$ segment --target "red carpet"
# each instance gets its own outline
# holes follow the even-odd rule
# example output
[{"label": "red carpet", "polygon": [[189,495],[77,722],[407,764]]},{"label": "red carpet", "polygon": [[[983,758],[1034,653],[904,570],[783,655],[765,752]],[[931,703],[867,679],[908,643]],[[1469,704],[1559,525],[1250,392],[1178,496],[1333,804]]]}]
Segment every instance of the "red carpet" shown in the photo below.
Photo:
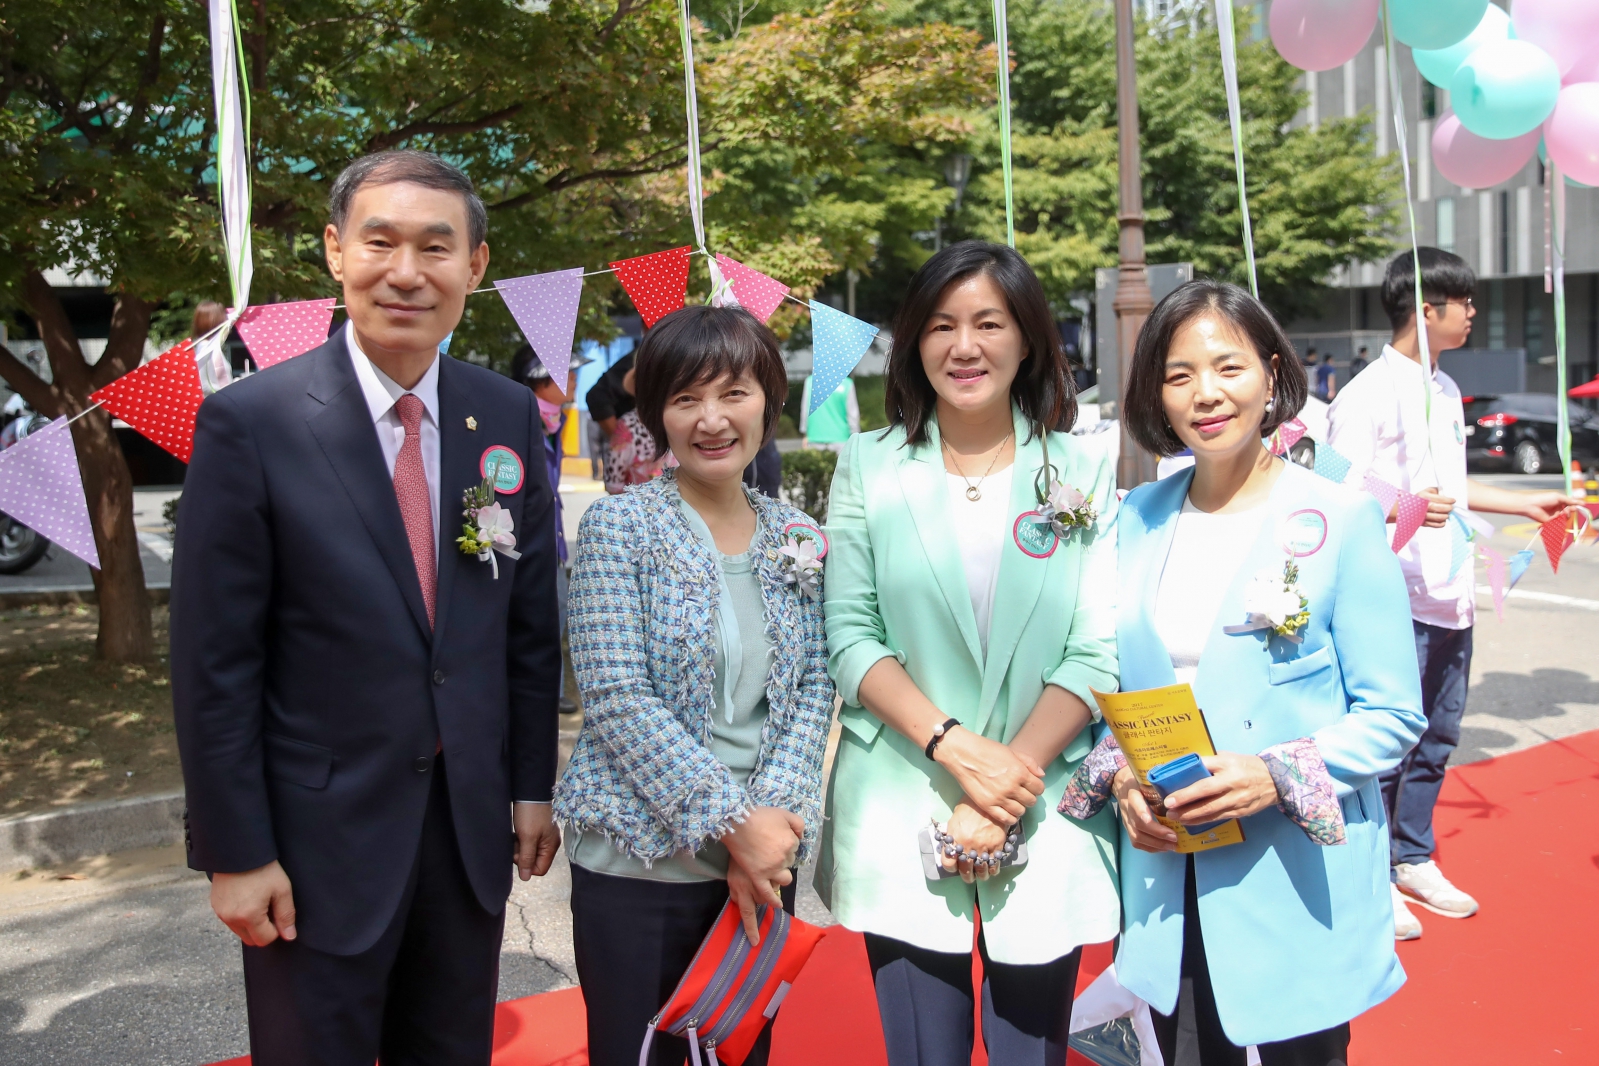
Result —
[{"label": "red carpet", "polygon": [[[1483,911],[1469,920],[1451,920],[1417,909],[1425,929],[1423,939],[1397,946],[1410,979],[1397,995],[1355,1022],[1350,1066],[1523,1066],[1599,1064],[1599,731],[1449,771],[1437,813],[1438,861],[1453,880],[1479,898]],[[887,1066],[862,939],[836,928],[824,938],[784,1004],[775,1026],[771,1066]],[[501,1003],[497,1016],[494,1066],[586,1066],[583,1006],[577,989]],[[1084,988],[1110,961],[1109,945],[1086,947],[1078,988]],[[987,1066],[979,1043],[973,1066]],[[1069,1066],[1089,1066],[1073,1052]],[[244,1057],[219,1066],[245,1066]]]}]

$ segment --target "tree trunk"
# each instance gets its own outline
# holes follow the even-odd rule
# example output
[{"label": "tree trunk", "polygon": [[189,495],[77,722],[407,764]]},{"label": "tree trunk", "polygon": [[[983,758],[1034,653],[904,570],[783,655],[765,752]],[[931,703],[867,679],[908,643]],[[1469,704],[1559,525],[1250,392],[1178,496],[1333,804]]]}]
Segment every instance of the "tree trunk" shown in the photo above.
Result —
[{"label": "tree trunk", "polygon": [[[135,661],[151,658],[154,649],[149,602],[134,523],[131,474],[112,428],[112,416],[102,407],[72,421],[71,428],[101,567],[92,573],[100,610],[97,651],[102,660]],[[54,378],[52,389],[58,401],[60,414],[76,415],[90,407],[88,397],[97,385],[93,368],[84,360],[78,341],[56,294],[38,271],[29,271],[25,281],[24,298],[45,342]],[[154,305],[125,293],[117,298],[106,356],[127,369],[137,365],[137,355],[129,362],[129,351],[142,351]]]}]

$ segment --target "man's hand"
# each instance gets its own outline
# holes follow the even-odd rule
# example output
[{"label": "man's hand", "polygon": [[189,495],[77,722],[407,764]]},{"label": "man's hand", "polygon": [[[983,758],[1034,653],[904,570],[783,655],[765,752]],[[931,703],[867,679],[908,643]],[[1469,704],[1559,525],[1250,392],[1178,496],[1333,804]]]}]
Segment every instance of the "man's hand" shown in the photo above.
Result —
[{"label": "man's hand", "polygon": [[1455,499],[1443,495],[1434,487],[1421,490],[1415,494],[1427,501],[1427,510],[1423,526],[1429,528],[1443,528],[1447,523],[1448,518],[1456,503]]},{"label": "man's hand", "polygon": [[513,804],[513,822],[516,838],[515,862],[522,881],[527,881],[533,876],[542,876],[548,872],[561,843],[560,831],[553,818],[553,807],[547,803],[519,802]]},{"label": "man's hand", "polygon": [[1521,514],[1541,525],[1565,511],[1568,507],[1584,505],[1585,500],[1567,496],[1557,491],[1542,491],[1520,492],[1516,494],[1521,505]]},{"label": "man's hand", "polygon": [[244,873],[213,873],[210,899],[213,910],[222,922],[247,946],[264,947],[280,937],[288,942],[296,939],[295,911],[290,880],[277,860],[264,866]]}]

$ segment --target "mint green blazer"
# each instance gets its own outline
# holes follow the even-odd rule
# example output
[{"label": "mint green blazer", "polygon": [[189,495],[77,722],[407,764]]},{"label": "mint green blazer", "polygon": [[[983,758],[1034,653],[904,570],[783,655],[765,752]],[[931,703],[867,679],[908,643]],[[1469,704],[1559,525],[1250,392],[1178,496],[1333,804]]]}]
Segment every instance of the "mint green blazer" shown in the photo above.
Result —
[{"label": "mint green blazer", "polygon": [[[860,680],[880,658],[897,657],[923,693],[946,714],[986,737],[1008,743],[1020,729],[1047,683],[1062,686],[1095,707],[1089,688],[1112,690],[1117,684],[1115,491],[1111,465],[1066,433],[1049,435],[1049,455],[1058,477],[1093,497],[1100,514],[1093,530],[1076,531],[1045,559],[1024,554],[1006,527],[985,663],[950,515],[946,474],[935,424],[928,444],[906,448],[903,429],[856,434],[843,448],[831,487],[824,583],[830,670],[843,700],[841,737],[830,781],[815,887],[842,924],[937,951],[966,954],[972,947],[974,907],[980,907],[988,951],[996,961],[1032,965],[1057,959],[1081,944],[1108,941],[1119,932],[1115,831],[1108,809],[1086,823],[1051,815],[1072,772],[1092,746],[1088,728],[1047,768],[1045,793],[1024,818],[1030,860],[1025,867],[972,886],[954,877],[936,883],[925,880],[916,837],[931,820],[945,820],[961,792],[952,776],[858,704]],[[1043,447],[1019,416],[1009,518],[1038,507],[1033,479],[1043,466]]]}]

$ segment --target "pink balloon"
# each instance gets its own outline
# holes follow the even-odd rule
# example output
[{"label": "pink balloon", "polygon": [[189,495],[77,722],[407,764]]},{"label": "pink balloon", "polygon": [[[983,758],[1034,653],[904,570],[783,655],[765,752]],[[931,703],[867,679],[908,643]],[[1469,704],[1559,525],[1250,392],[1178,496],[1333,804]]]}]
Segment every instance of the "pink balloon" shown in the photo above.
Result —
[{"label": "pink balloon", "polygon": [[1380,0],[1274,0],[1270,7],[1269,28],[1274,45],[1285,60],[1294,66],[1307,71],[1322,71],[1341,66],[1360,52],[1376,27]]},{"label": "pink balloon", "polygon": [[1591,0],[1514,0],[1511,19],[1515,38],[1542,47],[1554,60],[1564,78],[1578,62],[1593,52],[1595,43],[1599,41],[1599,4]]},{"label": "pink balloon", "polygon": [[1542,130],[1549,157],[1560,169],[1562,173],[1586,185],[1599,185],[1599,82],[1586,82],[1567,86],[1561,90],[1554,112],[1545,123]]},{"label": "pink balloon", "polygon": [[1563,77],[1563,84],[1572,84],[1584,82],[1599,82],[1599,39],[1597,37],[1586,53],[1580,56],[1569,71]]},{"label": "pink balloon", "polygon": [[1536,150],[1542,130],[1536,129],[1519,137],[1506,140],[1493,140],[1479,136],[1465,128],[1453,111],[1446,111],[1438,121],[1432,139],[1432,157],[1438,173],[1462,188],[1481,189],[1488,188],[1508,180],[1521,170]]}]

